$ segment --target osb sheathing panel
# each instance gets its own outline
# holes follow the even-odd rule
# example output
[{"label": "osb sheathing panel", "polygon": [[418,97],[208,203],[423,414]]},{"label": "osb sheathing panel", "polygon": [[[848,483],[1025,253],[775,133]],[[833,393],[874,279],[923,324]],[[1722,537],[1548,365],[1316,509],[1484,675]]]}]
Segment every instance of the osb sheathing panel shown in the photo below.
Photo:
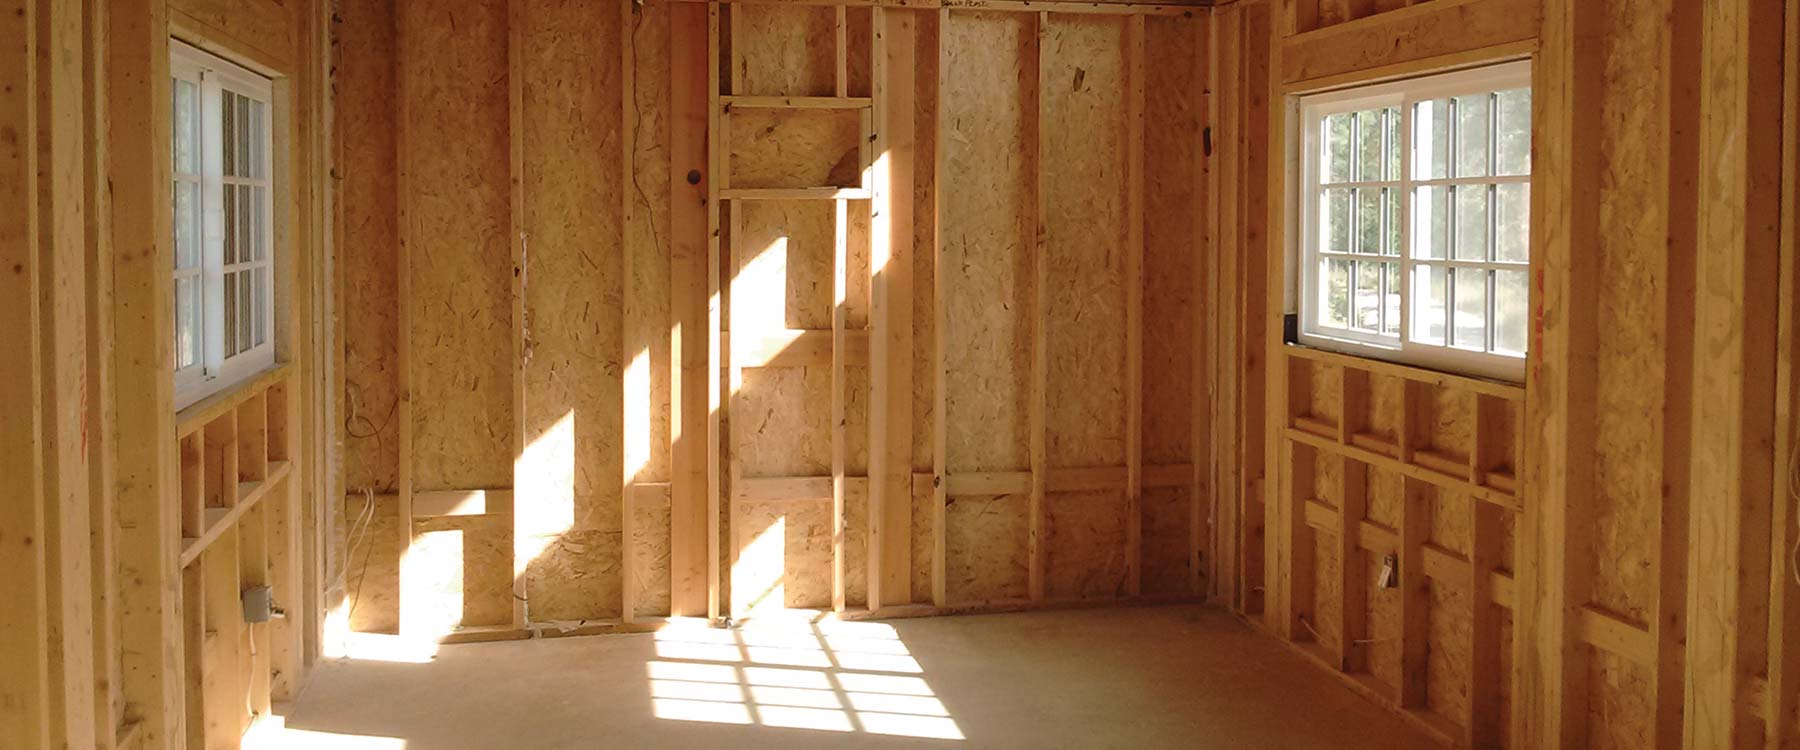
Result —
[{"label": "osb sheathing panel", "polygon": [[[953,12],[940,32],[943,56],[959,73],[941,82],[943,171],[939,194],[943,265],[938,276],[947,329],[939,332],[944,348],[946,399],[947,467],[950,472],[1021,470],[1028,465],[1029,426],[1027,403],[1031,387],[1034,294],[1032,266],[1036,168],[1029,156],[1035,152],[1036,29],[1032,16],[1012,13]],[[972,593],[1011,588],[968,583]],[[951,522],[953,537],[965,533]]]},{"label": "osb sheathing panel", "polygon": [[1430,416],[1426,423],[1425,444],[1439,452],[1455,458],[1466,458],[1473,446],[1474,416],[1474,395],[1468,392],[1444,387],[1431,387],[1429,404]]},{"label": "osb sheathing panel", "polygon": [[620,32],[617,13],[600,13],[587,3],[534,0],[522,9],[524,43],[521,49],[524,234],[526,261],[524,286],[526,359],[523,364],[526,449],[515,510],[528,562],[526,586],[531,620],[576,620],[618,615],[620,500],[622,461],[622,287],[620,127],[620,78],[617,65],[595,65],[596,59],[616,59]]},{"label": "osb sheathing panel", "polygon": [[[938,97],[938,14],[921,14],[916,27],[914,99],[916,103],[914,159],[912,324],[914,333],[912,357],[913,415],[912,466],[919,471],[932,470],[935,402],[935,355],[937,344],[935,300],[936,198],[936,152]],[[931,527],[913,523],[915,547],[921,542],[929,544]],[[915,589],[914,601],[929,601],[929,588],[922,595]],[[916,561],[932,559],[913,554],[915,572],[920,568]]]},{"label": "osb sheathing panel", "polygon": [[1314,549],[1315,573],[1313,585],[1313,617],[1309,618],[1312,629],[1318,633],[1316,639],[1330,651],[1335,652],[1340,648],[1339,637],[1343,608],[1340,563],[1337,536],[1321,532],[1302,535],[1309,538]]},{"label": "osb sheathing panel", "polygon": [[834,290],[833,271],[834,242],[832,201],[741,201],[734,208],[740,213],[741,233],[733,240],[739,256],[730,309],[730,322],[734,335],[772,335],[784,329],[831,329]]},{"label": "osb sheathing panel", "polygon": [[[1513,623],[1512,610],[1496,606],[1494,610],[1498,623],[1498,642],[1499,654],[1497,663],[1499,675],[1510,676],[1514,674],[1513,649]],[[1513,679],[1503,678],[1498,681],[1500,717],[1496,723],[1499,728],[1501,737],[1501,747],[1515,747],[1511,740],[1513,705]]]},{"label": "osb sheathing panel", "polygon": [[1199,301],[1193,285],[1193,262],[1200,254],[1201,213],[1197,210],[1196,197],[1200,140],[1192,136],[1201,131],[1199,106],[1205,82],[1195,79],[1202,72],[1194,63],[1194,41],[1202,20],[1196,18],[1146,17],[1145,181],[1143,351],[1143,432],[1145,461],[1155,465],[1192,460],[1192,403],[1194,305]]},{"label": "osb sheathing panel", "polygon": [[512,610],[510,535],[510,519],[500,515],[456,522],[455,526],[431,523],[419,524],[405,563],[405,604],[409,625],[415,616],[428,632],[446,632],[453,627],[503,625],[511,622]]},{"label": "osb sheathing panel", "polygon": [[1399,589],[1385,589],[1375,585],[1384,562],[1384,554],[1366,552],[1363,558],[1362,570],[1364,576],[1366,597],[1364,651],[1370,674],[1376,681],[1389,686],[1397,686],[1400,680],[1401,593]]},{"label": "osb sheathing panel", "polygon": [[736,455],[745,478],[762,477],[816,476],[829,474],[831,470],[831,373],[829,367],[757,367],[744,370],[742,386],[733,399],[732,438]]},{"label": "osb sheathing panel", "polygon": [[527,567],[526,582],[529,616],[533,622],[572,621],[618,617],[621,613],[621,556],[619,523],[614,519],[610,529],[578,529],[559,534],[536,537],[526,541],[535,553]]},{"label": "osb sheathing panel", "polygon": [[733,597],[744,596],[750,613],[772,609],[830,607],[832,597],[832,509],[829,500],[799,500],[772,502],[736,502],[735,514],[739,527],[735,531],[741,550],[738,567],[732,573],[734,585],[747,586],[748,590],[735,593]]},{"label": "osb sheathing panel", "polygon": [[639,616],[664,616],[669,613],[671,597],[670,562],[670,510],[666,504],[635,506],[633,516],[631,552],[634,560],[632,585],[635,591],[635,613]]},{"label": "osb sheathing panel", "polygon": [[1519,473],[1515,446],[1522,405],[1517,402],[1509,402],[1502,408],[1489,408],[1482,426],[1482,438],[1492,445],[1487,450],[1497,466],[1511,469],[1516,477]]},{"label": "osb sheathing panel", "polygon": [[[847,52],[846,67],[846,92],[848,96],[872,96],[872,9],[866,6],[845,7]],[[916,20],[926,14],[914,14]],[[931,164],[928,160],[916,164]]]},{"label": "osb sheathing panel", "polygon": [[1367,477],[1365,500],[1367,518],[1390,529],[1399,529],[1402,521],[1405,498],[1403,477],[1397,473],[1375,466],[1369,466],[1365,473]]},{"label": "osb sheathing panel", "polygon": [[[1471,605],[1466,589],[1446,582],[1433,580],[1428,585],[1429,616],[1426,683],[1427,707],[1436,714],[1461,724],[1468,712],[1469,700],[1468,688],[1471,663],[1469,648],[1469,636]],[[1500,679],[1500,675],[1492,675],[1491,679]]]},{"label": "osb sheathing panel", "polygon": [[1027,495],[1017,495],[952,497],[945,510],[946,532],[946,596],[954,604],[1021,598],[1027,595]]},{"label": "osb sheathing panel", "polygon": [[396,522],[397,504],[392,497],[371,499],[359,493],[344,498],[338,528],[345,555],[345,601],[350,629],[357,632],[397,633],[399,626],[399,578],[398,529]]},{"label": "osb sheathing panel", "polygon": [[1189,549],[1190,507],[1188,490],[1184,488],[1146,488],[1143,493],[1141,503],[1143,514],[1141,523],[1142,591],[1147,594],[1164,593],[1185,593],[1189,591]]},{"label": "osb sheathing panel", "polygon": [[862,606],[867,604],[868,508],[866,483],[846,491],[846,525],[844,567],[846,599],[848,606]]},{"label": "osb sheathing panel", "polygon": [[1368,414],[1363,429],[1397,442],[1402,423],[1405,386],[1406,381],[1402,378],[1390,375],[1374,374],[1369,377],[1370,392],[1368,400]]},{"label": "osb sheathing panel", "polygon": [[1599,263],[1596,273],[1609,282],[1595,287],[1602,336],[1597,340],[1597,383],[1632,383],[1632,387],[1596,388],[1593,497],[1590,503],[1592,552],[1596,572],[1590,590],[1595,603],[1636,622],[1650,621],[1659,585],[1652,562],[1657,517],[1662,507],[1663,455],[1662,423],[1666,354],[1663,301],[1669,282],[1666,272],[1667,238],[1665,173],[1669,159],[1663,66],[1644,63],[1664,58],[1663,23],[1634,3],[1602,2],[1607,33],[1599,36],[1607,84],[1599,96],[1599,139],[1608,146],[1598,153],[1599,211],[1596,238]]},{"label": "osb sheathing panel", "polygon": [[1046,527],[1046,584],[1048,599],[1063,600],[1117,598],[1127,594],[1125,547],[1126,504],[1123,491],[1083,493],[1053,493],[1045,498]]},{"label": "osb sheathing panel", "polygon": [[342,155],[337,164],[344,248],[339,257],[342,293],[345,442],[342,454],[345,487],[385,493],[397,491],[398,431],[398,334],[397,255],[395,57],[392,0],[361,0],[342,3],[334,37],[342,58],[356,63],[334,67],[336,130]]},{"label": "osb sheathing panel", "polygon": [[671,425],[670,251],[669,42],[669,13],[667,4],[639,4],[629,23],[634,59],[633,70],[635,102],[626,118],[634,149],[631,156],[632,173],[627,196],[632,205],[631,219],[625,228],[625,248],[631,259],[629,276],[623,279],[625,288],[638,290],[624,310],[626,330],[637,346],[627,353],[634,363],[640,351],[645,355],[649,379],[649,403],[633,407],[649,420],[626,423],[645,461],[632,474],[637,481],[665,481],[669,478]]},{"label": "osb sheathing panel", "polygon": [[1445,488],[1431,487],[1418,499],[1425,501],[1428,507],[1430,520],[1428,541],[1467,558],[1473,537],[1474,498]]},{"label": "osb sheathing panel", "polygon": [[1125,80],[1122,50],[1125,20],[1113,16],[1052,16],[1040,37],[1043,124],[1040,128],[1045,213],[1041,218],[1047,262],[1048,460],[1052,466],[1119,465],[1125,461],[1125,252]]},{"label": "osb sheathing panel", "polygon": [[1588,692],[1588,747],[1592,750],[1619,750],[1652,747],[1654,734],[1652,695],[1652,673],[1645,668],[1617,655],[1598,649],[1589,649],[1588,667],[1585,686]]},{"label": "osb sheathing panel", "polygon": [[741,95],[796,96],[833,96],[835,92],[836,59],[835,55],[836,31],[835,11],[830,6],[816,6],[744,3],[730,6],[732,36],[741,46],[731,50],[734,63],[741,70],[743,90],[730,92]]},{"label": "osb sheathing panel", "polygon": [[402,4],[401,88],[405,115],[402,161],[407,193],[403,198],[411,265],[408,340],[413,443],[413,482],[416,490],[506,487],[512,484],[513,362],[508,172],[507,5],[497,0],[478,2],[422,1]]},{"label": "osb sheathing panel", "polygon": [[922,480],[914,480],[912,488],[912,520],[911,557],[913,562],[910,588],[913,602],[930,602],[932,597],[931,578],[934,565],[934,527],[935,517],[931,510],[934,497],[929,478]]},{"label": "osb sheathing panel", "polygon": [[731,111],[729,137],[731,184],[733,188],[768,188],[855,187],[861,184],[862,172],[860,157],[862,127],[860,111],[823,109],[782,110],[738,108]]},{"label": "osb sheathing panel", "polygon": [[1515,513],[1501,513],[1500,518],[1500,532],[1498,536],[1498,558],[1501,568],[1509,572],[1515,570],[1518,562],[1517,553],[1517,543],[1519,515]]},{"label": "osb sheathing panel", "polygon": [[1335,425],[1342,413],[1342,395],[1341,386],[1343,371],[1342,367],[1315,362],[1307,362],[1304,366],[1305,373],[1308,378],[1310,393],[1310,407],[1305,413]]}]

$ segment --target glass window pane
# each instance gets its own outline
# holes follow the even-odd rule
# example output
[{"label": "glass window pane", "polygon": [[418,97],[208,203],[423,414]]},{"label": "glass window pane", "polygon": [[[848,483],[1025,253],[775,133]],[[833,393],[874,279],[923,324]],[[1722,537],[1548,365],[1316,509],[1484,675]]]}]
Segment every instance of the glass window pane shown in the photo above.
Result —
[{"label": "glass window pane", "polygon": [[1421,265],[1414,267],[1413,293],[1409,300],[1411,319],[1409,335],[1413,341],[1437,345],[1445,344],[1446,306],[1448,300],[1446,270],[1441,267]]},{"label": "glass window pane", "polygon": [[1383,328],[1382,332],[1387,335],[1398,335],[1401,321],[1401,283],[1399,263],[1385,263],[1384,268],[1385,282],[1384,289]]},{"label": "glass window pane", "polygon": [[1483,351],[1487,350],[1486,332],[1487,328],[1487,271],[1479,269],[1460,268],[1451,270],[1454,281],[1455,309],[1452,346]]},{"label": "glass window pane", "polygon": [[236,175],[237,132],[236,127],[236,108],[235,103],[236,95],[228,91],[221,93],[221,142],[220,147],[223,160],[223,174],[229,176]]},{"label": "glass window pane", "polygon": [[200,265],[201,227],[200,183],[177,180],[173,184],[174,207],[173,211],[175,248],[175,269],[189,269]]},{"label": "glass window pane", "polygon": [[1513,271],[1495,271],[1494,335],[1495,339],[1494,352],[1523,357],[1527,347],[1529,310],[1528,297],[1528,275],[1525,270]]},{"label": "glass window pane", "polygon": [[1500,261],[1525,262],[1529,260],[1529,184],[1523,183],[1499,184],[1495,189],[1495,259]]},{"label": "glass window pane", "polygon": [[252,305],[252,278],[255,273],[252,269],[236,274],[239,287],[238,297],[237,301],[239,306],[237,321],[239,328],[238,342],[240,351],[246,351],[251,348],[253,320]]},{"label": "glass window pane", "polygon": [[1414,107],[1412,127],[1413,175],[1415,179],[1441,179],[1449,176],[1450,129],[1449,124],[1450,108],[1449,99],[1418,102]]},{"label": "glass window pane", "polygon": [[257,179],[265,179],[267,167],[263,141],[266,113],[266,105],[253,99],[250,103],[250,119],[249,126],[250,136],[247,141],[250,150],[251,176]]},{"label": "glass window pane", "polygon": [[1356,113],[1355,131],[1357,136],[1356,155],[1357,179],[1361,181],[1378,181],[1382,179],[1382,141],[1383,127],[1381,110],[1369,110]]},{"label": "glass window pane", "polygon": [[1320,315],[1318,323],[1322,326],[1341,329],[1349,327],[1350,307],[1350,261],[1330,259],[1324,262],[1321,271],[1322,275],[1319,291],[1320,295],[1319,304]]},{"label": "glass window pane", "polygon": [[238,262],[246,262],[252,259],[252,220],[257,207],[252,201],[252,187],[245,185],[239,185],[229,189],[236,190],[238,197],[238,209],[237,213],[238,221],[236,228],[238,239]]},{"label": "glass window pane", "polygon": [[1497,117],[1496,130],[1496,158],[1495,173],[1503,175],[1525,175],[1530,173],[1530,157],[1531,137],[1530,122],[1531,90],[1527,88],[1499,92],[1496,96]]},{"label": "glass window pane", "polygon": [[222,192],[223,225],[222,240],[222,263],[229,265],[238,262],[237,241],[235,230],[239,208],[235,187],[227,185]]},{"label": "glass window pane", "polygon": [[1356,191],[1357,253],[1378,254],[1382,251],[1382,212],[1381,201],[1382,189],[1362,188]]},{"label": "glass window pane", "polygon": [[267,250],[270,243],[268,235],[268,220],[266,204],[267,188],[254,186],[251,190],[251,213],[252,217],[251,254],[255,260],[264,260],[267,255]]},{"label": "glass window pane", "polygon": [[247,177],[252,175],[250,155],[252,143],[250,113],[251,100],[241,95],[237,97],[238,115],[237,123],[238,133],[236,144],[238,155],[239,175]]},{"label": "glass window pane", "polygon": [[1401,180],[1401,120],[1399,107],[1390,107],[1385,110],[1386,117],[1384,129],[1386,134],[1385,159],[1385,166],[1386,170],[1385,179],[1392,180]]},{"label": "glass window pane", "polygon": [[1351,252],[1351,204],[1352,190],[1347,188],[1325,189],[1321,201],[1319,223],[1320,240],[1319,250],[1331,252]]},{"label": "glass window pane", "polygon": [[238,352],[237,325],[238,296],[235,274],[224,274],[222,311],[223,318],[221,330],[224,356],[228,357]]},{"label": "glass window pane", "polygon": [[198,347],[200,340],[198,278],[191,276],[177,279],[175,283],[175,314],[176,320],[175,369],[179,370],[193,365],[199,360]]},{"label": "glass window pane", "polygon": [[1400,208],[1400,190],[1390,188],[1382,190],[1382,198],[1384,205],[1385,224],[1383,254],[1396,257],[1402,253],[1401,215]]},{"label": "glass window pane", "polygon": [[1485,176],[1489,174],[1489,164],[1491,95],[1483,94],[1457,97],[1455,101],[1456,135],[1456,177]]},{"label": "glass window pane", "polygon": [[1460,260],[1486,261],[1488,244],[1488,207],[1489,185],[1460,185],[1453,188],[1456,242],[1456,258]]},{"label": "glass window pane", "polygon": [[173,83],[173,169],[179,174],[196,174],[200,172],[198,144],[199,109],[200,99],[197,87],[190,81],[175,79]]},{"label": "glass window pane", "polygon": [[1351,159],[1352,113],[1341,113],[1328,116],[1324,118],[1322,135],[1324,162],[1320,171],[1320,180],[1325,183],[1346,182],[1352,180]]},{"label": "glass window pane", "polygon": [[253,297],[254,317],[253,343],[258,347],[267,341],[269,298],[269,282],[268,277],[270,270],[267,266],[254,271],[255,288]]},{"label": "glass window pane", "polygon": [[1354,327],[1359,330],[1374,333],[1380,331],[1382,263],[1359,260],[1355,265],[1356,286],[1354,300]]},{"label": "glass window pane", "polygon": [[1449,258],[1450,188],[1445,186],[1416,187],[1412,213],[1412,234],[1411,238],[1413,257],[1424,259],[1445,259]]}]

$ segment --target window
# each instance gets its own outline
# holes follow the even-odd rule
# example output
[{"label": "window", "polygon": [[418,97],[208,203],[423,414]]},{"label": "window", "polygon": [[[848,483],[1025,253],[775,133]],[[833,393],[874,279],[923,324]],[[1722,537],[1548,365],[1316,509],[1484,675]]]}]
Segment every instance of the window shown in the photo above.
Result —
[{"label": "window", "polygon": [[1301,343],[1368,356],[1510,380],[1521,380],[1527,344],[1531,103],[1529,63],[1519,62],[1303,97],[1300,104],[1304,132],[1299,303]]},{"label": "window", "polygon": [[273,203],[270,173],[270,84],[269,80],[190,46],[171,40],[172,114],[173,309],[174,331],[173,363],[178,409],[273,365]]}]

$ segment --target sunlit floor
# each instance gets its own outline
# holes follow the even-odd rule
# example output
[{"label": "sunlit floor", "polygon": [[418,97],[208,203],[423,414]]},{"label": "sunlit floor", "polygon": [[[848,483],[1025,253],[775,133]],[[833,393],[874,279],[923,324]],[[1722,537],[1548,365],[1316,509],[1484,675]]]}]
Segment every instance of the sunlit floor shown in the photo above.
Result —
[{"label": "sunlit floor", "polygon": [[1271,640],[1257,635],[1222,611],[1196,606],[1165,606],[843,623],[750,625],[735,631],[676,626],[658,633],[457,645],[430,652],[370,653],[320,663],[299,701],[284,707],[286,730],[266,727],[260,748],[408,750],[582,748],[1360,748],[1400,750],[1438,746]]}]

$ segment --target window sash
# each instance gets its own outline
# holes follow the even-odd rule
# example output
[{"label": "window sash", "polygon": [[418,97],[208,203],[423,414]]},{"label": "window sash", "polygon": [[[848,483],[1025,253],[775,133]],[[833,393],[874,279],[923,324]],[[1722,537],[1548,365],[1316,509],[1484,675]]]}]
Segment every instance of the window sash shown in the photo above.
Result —
[{"label": "window sash", "polygon": [[[1414,251],[1413,209],[1418,189],[1428,187],[1530,184],[1531,175],[1416,178],[1413,148],[1414,104],[1439,99],[1531,87],[1529,62],[1517,61],[1476,69],[1306,96],[1300,98],[1302,182],[1298,195],[1303,196],[1299,212],[1299,334],[1303,343],[1345,347],[1355,352],[1407,363],[1517,381],[1524,376],[1524,358],[1491,351],[1497,336],[1496,271],[1527,271],[1530,262],[1456,259],[1454,226],[1445,237],[1447,258],[1418,258]],[[1399,110],[1400,179],[1324,181],[1325,118],[1332,115],[1392,107]],[[1416,277],[1419,268],[1478,269],[1486,278],[1484,350],[1478,351],[1453,346],[1455,305],[1450,272],[1446,271],[1444,345],[1412,339]],[[1401,249],[1398,255],[1324,250],[1321,207],[1329,192],[1354,188],[1396,191]],[[1346,282],[1349,299],[1348,329],[1321,324],[1321,295],[1328,291],[1324,268],[1332,260],[1399,264],[1399,325],[1397,334],[1373,333],[1355,328],[1357,277],[1354,265]],[[1490,112],[1487,172],[1498,172],[1493,121],[1498,113]],[[1488,243],[1497,242],[1495,201],[1491,190],[1487,199]],[[1387,314],[1388,275],[1382,273],[1378,305],[1383,321]],[[1455,122],[1451,122],[1447,169],[1455,175]],[[1354,199],[1350,208],[1353,218],[1358,212]],[[1490,244],[1486,255],[1493,256],[1497,249]],[[1378,332],[1387,327],[1378,321]]]},{"label": "window sash", "polygon": [[[199,224],[200,260],[198,266],[173,270],[174,279],[197,279],[201,310],[194,333],[200,342],[200,353],[192,365],[175,370],[176,408],[180,409],[274,364],[274,246],[271,136],[273,99],[271,82],[238,66],[172,39],[170,43],[170,77],[197,85],[200,104],[198,148],[200,173],[176,175],[177,184],[200,184],[200,220]],[[245,111],[260,108],[260,117],[250,119],[249,163],[257,169],[255,177],[225,175],[224,107],[229,93],[257,102],[239,107]],[[226,227],[225,192],[247,186],[253,199],[243,226]],[[252,293],[249,305],[231,295],[238,308],[228,315],[226,285],[238,281],[237,273],[250,273]],[[249,345],[233,346],[239,351],[227,351],[227,321],[250,335]],[[227,233],[245,243],[238,251],[246,256],[225,263]],[[180,331],[171,331],[179,346]],[[249,320],[237,320],[248,309]]]}]

